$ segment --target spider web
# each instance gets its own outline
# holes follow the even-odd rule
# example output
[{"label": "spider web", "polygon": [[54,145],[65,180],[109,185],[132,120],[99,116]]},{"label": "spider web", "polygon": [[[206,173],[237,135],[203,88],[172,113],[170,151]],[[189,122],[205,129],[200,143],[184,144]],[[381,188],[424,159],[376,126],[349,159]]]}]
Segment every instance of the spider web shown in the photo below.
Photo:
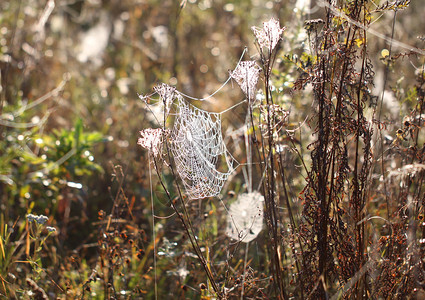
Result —
[{"label": "spider web", "polygon": [[[185,187],[187,195],[192,199],[197,199],[216,196],[219,194],[228,177],[236,167],[237,162],[227,150],[222,137],[221,128],[221,114],[208,112],[197,108],[185,102],[182,96],[177,94],[177,110],[173,128],[171,134],[171,151],[173,155],[177,171]],[[220,171],[218,168],[221,164],[226,165],[225,171]]]},{"label": "spider web", "polygon": [[271,52],[276,46],[281,38],[282,34],[286,27],[280,28],[279,21],[273,18],[268,21],[263,23],[263,28],[259,28],[254,26],[251,28],[261,48],[265,47],[270,49]]},{"label": "spider web", "polygon": [[247,97],[249,102],[252,103],[254,102],[257,83],[259,78],[260,68],[256,65],[255,61],[243,61],[238,64],[234,71],[229,71],[230,76],[234,79],[241,88],[243,92]]},{"label": "spider web", "polygon": [[262,230],[263,224],[263,209],[264,197],[259,192],[255,191],[255,192],[240,194],[235,202],[230,205],[227,223],[226,235],[238,241],[247,243],[255,239]]},{"label": "spider web", "polygon": [[153,88],[155,92],[159,95],[163,102],[165,112],[166,116],[168,116],[170,109],[176,95],[176,88],[168,85],[164,83],[161,83]]}]

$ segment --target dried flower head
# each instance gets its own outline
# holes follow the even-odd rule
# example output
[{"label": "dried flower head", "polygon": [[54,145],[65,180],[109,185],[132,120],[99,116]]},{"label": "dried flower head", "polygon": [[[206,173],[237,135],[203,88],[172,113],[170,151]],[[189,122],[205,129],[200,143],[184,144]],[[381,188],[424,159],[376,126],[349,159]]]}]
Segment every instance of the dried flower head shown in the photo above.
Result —
[{"label": "dried flower head", "polygon": [[43,215],[39,215],[41,216],[37,216],[35,220],[38,224],[43,225],[48,221],[48,217]]},{"label": "dried flower head", "polygon": [[156,129],[149,128],[144,130],[140,131],[141,136],[138,140],[138,144],[144,148],[147,149],[152,152],[155,157],[159,154],[160,154],[162,147],[162,139],[164,132],[164,130],[160,128]]},{"label": "dried flower head", "polygon": [[49,233],[53,233],[56,232],[56,228],[55,227],[47,226],[46,227],[46,228]]},{"label": "dried flower head", "polygon": [[229,71],[230,76],[235,80],[249,100],[249,102],[253,102],[255,98],[256,87],[259,79],[259,74],[261,70],[255,62],[256,61],[241,61],[238,65],[234,71]]},{"label": "dried flower head", "polygon": [[37,216],[32,214],[27,214],[26,217],[29,223],[31,223],[33,220],[34,222]]},{"label": "dried flower head", "polygon": [[173,102],[176,95],[176,88],[168,85],[164,83],[161,83],[153,88],[156,93],[158,93],[158,94],[163,102],[166,115],[169,113],[171,105]]},{"label": "dried flower head", "polygon": [[308,31],[316,30],[319,25],[324,24],[324,21],[321,19],[320,18],[316,19],[306,20],[304,23],[304,28]]},{"label": "dried flower head", "polygon": [[28,221],[30,223],[34,221],[38,224],[43,225],[48,221],[48,217],[43,215],[40,215],[28,214],[26,217]]},{"label": "dried flower head", "polygon": [[280,28],[279,21],[273,18],[268,21],[263,23],[263,28],[259,28],[254,26],[251,28],[261,48],[268,48],[271,52],[275,48],[278,43],[285,28],[286,27]]}]

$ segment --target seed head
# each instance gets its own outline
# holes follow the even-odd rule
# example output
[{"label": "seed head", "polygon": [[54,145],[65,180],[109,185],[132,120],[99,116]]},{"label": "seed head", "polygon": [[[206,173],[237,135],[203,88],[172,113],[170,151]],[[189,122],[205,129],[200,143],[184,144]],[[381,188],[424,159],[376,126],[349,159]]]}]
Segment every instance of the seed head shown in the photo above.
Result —
[{"label": "seed head", "polygon": [[166,115],[168,115],[172,102],[173,104],[174,99],[176,96],[176,88],[168,85],[164,83],[161,83],[153,88],[154,90],[160,97],[163,102]]},{"label": "seed head", "polygon": [[30,221],[30,224],[33,220],[34,222],[37,216],[32,214],[29,214],[26,216],[29,223]]},{"label": "seed head", "polygon": [[162,137],[164,133],[164,131],[160,128],[156,129],[152,129],[151,128],[140,131],[141,136],[138,140],[138,144],[144,148],[150,150],[153,154],[155,157],[159,154],[160,154],[162,147]]},{"label": "seed head", "polygon": [[47,226],[46,228],[49,233],[51,233],[56,232],[56,228],[55,227]]},{"label": "seed head", "polygon": [[259,77],[260,69],[257,64],[253,61],[243,61],[238,64],[235,70],[229,72],[230,76],[235,80],[242,90],[247,97],[250,103],[254,102],[256,89]]},{"label": "seed head", "polygon": [[279,41],[283,32],[287,28],[280,28],[279,21],[273,18],[268,21],[263,23],[263,28],[259,28],[254,26],[251,28],[261,48],[268,48],[271,52],[275,48]]}]

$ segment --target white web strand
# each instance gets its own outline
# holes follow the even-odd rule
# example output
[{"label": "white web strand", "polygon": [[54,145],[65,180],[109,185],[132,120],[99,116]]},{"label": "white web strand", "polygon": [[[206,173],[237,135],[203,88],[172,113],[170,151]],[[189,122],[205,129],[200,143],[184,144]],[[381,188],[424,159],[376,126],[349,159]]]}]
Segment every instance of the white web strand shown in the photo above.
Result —
[{"label": "white web strand", "polygon": [[[206,97],[202,98],[198,98],[190,96],[180,92],[179,93],[183,96],[188,99],[200,101],[204,101],[212,97],[216,94],[230,81],[232,77],[230,75],[225,82],[214,92]],[[239,60],[235,69],[238,68],[239,64],[241,63],[242,59],[245,54],[247,50],[247,48],[245,47],[241,56]]]},{"label": "white web strand", "polygon": [[230,205],[228,218],[227,219],[227,224],[226,235],[238,241],[247,243],[255,239],[262,230],[263,226],[263,214],[264,197],[259,192],[255,191],[256,192],[240,194],[235,202]]},{"label": "white web strand", "polygon": [[[199,199],[209,197],[218,196],[229,175],[233,172],[236,167],[237,162],[227,150],[222,137],[221,126],[221,114],[217,113],[211,113],[197,108],[185,102],[181,96],[177,96],[177,108],[176,117],[171,135],[171,149],[176,167],[178,173],[185,187],[186,192],[190,199]],[[226,169],[223,173],[217,169],[220,163],[226,163]]]}]

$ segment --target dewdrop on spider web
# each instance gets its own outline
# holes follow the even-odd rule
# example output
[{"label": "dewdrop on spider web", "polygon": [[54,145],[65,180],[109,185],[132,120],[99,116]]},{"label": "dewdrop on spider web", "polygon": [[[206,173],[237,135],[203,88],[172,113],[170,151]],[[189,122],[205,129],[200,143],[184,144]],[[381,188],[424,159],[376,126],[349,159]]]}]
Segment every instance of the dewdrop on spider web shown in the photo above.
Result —
[{"label": "dewdrop on spider web", "polygon": [[[170,138],[171,142],[170,146],[176,168],[185,188],[186,192],[190,199],[199,199],[209,197],[217,196],[220,192],[229,175],[234,171],[237,162],[228,151],[223,141],[221,129],[221,114],[208,112],[197,108],[189,104],[179,95],[177,98],[177,107],[176,116]],[[225,170],[219,170],[220,164],[225,164]]]},{"label": "dewdrop on spider web", "polygon": [[242,90],[248,99],[249,103],[253,103],[255,99],[256,88],[259,78],[259,74],[261,70],[255,62],[256,61],[242,61],[233,71],[229,71],[230,76],[235,80]]},{"label": "dewdrop on spider web", "polygon": [[263,23],[263,28],[259,28],[254,26],[251,28],[258,42],[258,43],[261,48],[268,48],[271,52],[275,48],[279,41],[283,32],[287,28],[280,28],[279,21],[273,18],[268,21]]},{"label": "dewdrop on spider web", "polygon": [[262,230],[263,226],[263,213],[264,197],[259,192],[255,191],[254,192],[241,194],[238,196],[237,200],[230,205],[229,212],[227,219],[227,224],[226,235],[235,240],[247,243],[255,239]]}]

